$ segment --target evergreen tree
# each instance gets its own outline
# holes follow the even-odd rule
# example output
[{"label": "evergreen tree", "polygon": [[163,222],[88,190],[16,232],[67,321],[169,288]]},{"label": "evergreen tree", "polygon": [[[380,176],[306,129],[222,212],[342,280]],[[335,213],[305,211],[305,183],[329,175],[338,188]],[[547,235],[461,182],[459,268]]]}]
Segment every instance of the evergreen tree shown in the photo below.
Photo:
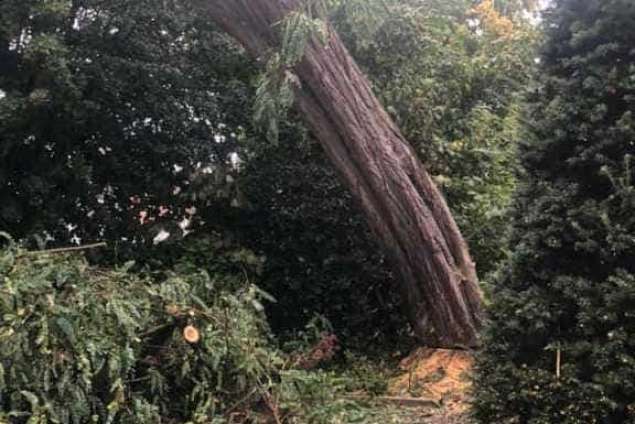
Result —
[{"label": "evergreen tree", "polygon": [[520,148],[522,182],[516,197],[514,234],[511,244],[514,251],[509,264],[498,282],[490,312],[491,323],[478,367],[476,415],[483,423],[635,423],[635,260],[635,195],[631,158],[635,149],[635,3],[631,0],[562,0],[544,15],[547,38],[541,61],[541,70],[530,98],[530,135]]}]

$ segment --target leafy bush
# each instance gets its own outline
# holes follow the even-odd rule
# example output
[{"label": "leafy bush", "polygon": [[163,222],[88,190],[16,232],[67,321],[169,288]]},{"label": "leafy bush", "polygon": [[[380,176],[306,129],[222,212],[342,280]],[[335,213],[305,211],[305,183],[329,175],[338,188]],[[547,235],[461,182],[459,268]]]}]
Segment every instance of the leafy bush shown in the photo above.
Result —
[{"label": "leafy bush", "polygon": [[635,54],[633,50],[635,3],[624,0],[562,0],[546,15],[547,41],[541,61],[541,73],[531,99],[530,115],[533,135],[521,145],[522,183],[516,199],[512,258],[496,287],[493,304],[490,310],[491,322],[480,361],[477,388],[476,416],[484,423],[635,423],[635,316],[632,311],[635,300],[635,218],[632,212],[635,206],[634,169],[631,162],[635,149],[635,95]]},{"label": "leafy bush", "polygon": [[[263,293],[243,281],[238,285],[229,275],[211,275],[204,271],[187,274],[170,273],[159,283],[127,272],[126,267],[115,270],[105,270],[91,267],[79,256],[33,256],[18,250],[2,251],[0,266],[0,312],[3,318],[0,324],[0,377],[1,411],[5,418],[20,422],[38,423],[117,422],[159,422],[159,417],[195,422],[225,422],[220,419],[231,413],[237,414],[267,396],[274,384],[275,370],[282,364],[282,357],[271,344],[260,301]],[[201,340],[185,339],[184,330],[188,327]],[[226,289],[228,285],[240,288],[231,292]]]},{"label": "leafy bush", "polygon": [[250,251],[221,248],[215,238],[204,238],[168,248],[177,258],[167,267],[148,268],[142,273],[130,272],[136,265],[131,262],[112,270],[90,266],[82,256],[27,252],[11,246],[0,253],[0,422],[23,423],[148,423],[152,422],[193,423],[264,422],[275,418],[291,423],[338,423],[359,422],[368,411],[341,395],[354,384],[353,378],[317,369],[295,369],[302,352],[308,352],[321,331],[315,323],[287,354],[279,349],[268,328],[263,302],[274,299],[250,283],[250,273],[262,264]]}]

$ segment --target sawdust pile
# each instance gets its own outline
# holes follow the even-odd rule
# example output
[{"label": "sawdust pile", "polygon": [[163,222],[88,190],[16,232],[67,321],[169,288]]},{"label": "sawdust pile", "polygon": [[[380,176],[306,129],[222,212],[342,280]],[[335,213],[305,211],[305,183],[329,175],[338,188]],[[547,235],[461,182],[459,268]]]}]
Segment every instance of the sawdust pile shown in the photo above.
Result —
[{"label": "sawdust pile", "polygon": [[400,369],[404,372],[390,382],[388,390],[390,395],[407,397],[424,398],[433,400],[443,406],[445,410],[455,413],[465,413],[469,407],[469,393],[471,389],[471,380],[470,376],[474,362],[473,354],[467,351],[423,348],[419,348],[400,362]]}]

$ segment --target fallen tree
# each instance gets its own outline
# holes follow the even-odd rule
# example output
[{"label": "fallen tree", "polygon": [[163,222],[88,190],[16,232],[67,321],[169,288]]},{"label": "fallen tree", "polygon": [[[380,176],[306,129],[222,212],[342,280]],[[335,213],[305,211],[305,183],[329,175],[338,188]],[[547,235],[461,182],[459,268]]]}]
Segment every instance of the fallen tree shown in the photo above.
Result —
[{"label": "fallen tree", "polygon": [[[464,240],[441,194],[396,125],[373,94],[368,82],[334,31],[327,26],[326,39],[310,38],[304,49],[302,58],[288,70],[295,74],[294,92],[296,105],[338,172],[342,180],[359,204],[369,226],[383,247],[402,283],[401,291],[406,311],[417,338],[426,345],[441,347],[472,347],[478,344],[478,332],[482,319],[482,302],[475,269]],[[281,45],[278,24],[288,13],[300,7],[300,0],[202,0],[207,12],[218,25],[238,40],[253,57],[262,59]]]}]

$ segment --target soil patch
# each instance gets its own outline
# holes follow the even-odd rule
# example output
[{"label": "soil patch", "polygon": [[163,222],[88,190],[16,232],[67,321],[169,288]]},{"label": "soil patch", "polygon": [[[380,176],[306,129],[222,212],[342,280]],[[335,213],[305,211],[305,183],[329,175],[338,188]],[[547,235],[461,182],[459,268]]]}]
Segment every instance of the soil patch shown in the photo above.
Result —
[{"label": "soil patch", "polygon": [[474,362],[473,353],[468,351],[440,349],[419,348],[399,363],[401,374],[390,381],[388,391],[388,395],[429,399],[438,403],[447,413],[459,415],[467,413],[470,407],[471,373]]}]

